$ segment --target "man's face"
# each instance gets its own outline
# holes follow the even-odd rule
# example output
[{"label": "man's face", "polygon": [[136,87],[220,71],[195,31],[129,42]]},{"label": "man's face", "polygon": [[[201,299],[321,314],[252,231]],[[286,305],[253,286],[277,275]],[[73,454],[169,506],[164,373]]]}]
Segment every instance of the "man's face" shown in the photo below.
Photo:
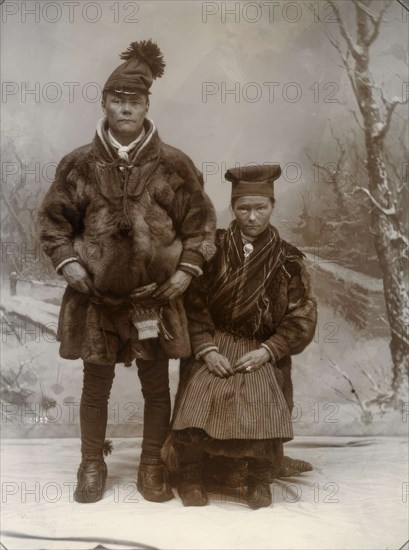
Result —
[{"label": "man's face", "polygon": [[233,211],[238,224],[242,232],[249,237],[255,237],[259,235],[267,228],[273,209],[272,203],[269,197],[261,196],[243,196],[237,198],[234,204]]},{"label": "man's face", "polygon": [[137,137],[142,130],[145,117],[148,111],[149,103],[147,96],[143,94],[133,95],[112,93],[108,92],[102,102],[102,109],[107,118],[109,127],[115,138],[123,145],[127,145]]}]

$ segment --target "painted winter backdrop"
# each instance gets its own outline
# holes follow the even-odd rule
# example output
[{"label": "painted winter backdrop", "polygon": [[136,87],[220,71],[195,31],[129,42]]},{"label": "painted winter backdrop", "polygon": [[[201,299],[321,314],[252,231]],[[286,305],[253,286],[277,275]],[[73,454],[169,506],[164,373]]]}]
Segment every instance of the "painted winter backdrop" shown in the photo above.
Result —
[{"label": "painted winter backdrop", "polygon": [[[220,226],[226,226],[231,218],[228,207],[229,187],[222,178],[226,168],[238,164],[281,162],[284,176],[276,186],[277,200],[273,221],[284,237],[305,251],[319,305],[319,322],[313,343],[300,355],[294,357],[295,410],[293,423],[297,434],[325,435],[394,434],[406,432],[405,405],[407,398],[409,310],[407,268],[408,145],[407,90],[407,13],[396,1],[361,1],[302,4],[301,17],[278,11],[272,22],[267,13],[251,25],[242,14],[239,21],[220,14],[204,16],[201,3],[140,3],[139,24],[117,26],[106,16],[94,26],[85,21],[29,24],[10,18],[1,37],[9,46],[2,50],[3,79],[10,87],[3,88],[2,193],[3,276],[2,315],[3,341],[1,380],[3,433],[7,436],[49,437],[79,435],[78,408],[82,383],[82,363],[60,360],[55,336],[57,316],[64,284],[41,255],[33,224],[39,204],[52,179],[56,164],[64,154],[92,139],[97,119],[102,115],[98,101],[85,100],[81,91],[88,82],[102,83],[118,62],[118,55],[131,41],[153,37],[163,50],[168,67],[164,78],[154,84],[150,111],[163,139],[187,152],[204,174],[206,188],[216,207]],[[110,404],[108,436],[141,434],[142,402],[135,366],[128,369],[119,366]],[[18,273],[17,294],[11,297],[8,291],[11,271]],[[173,394],[177,385],[178,365],[174,361],[170,369]],[[63,82],[79,82],[71,99]],[[47,83],[56,83],[64,93],[58,100]],[[26,96],[24,89],[39,90]],[[109,45],[103,37],[110,32]]]}]

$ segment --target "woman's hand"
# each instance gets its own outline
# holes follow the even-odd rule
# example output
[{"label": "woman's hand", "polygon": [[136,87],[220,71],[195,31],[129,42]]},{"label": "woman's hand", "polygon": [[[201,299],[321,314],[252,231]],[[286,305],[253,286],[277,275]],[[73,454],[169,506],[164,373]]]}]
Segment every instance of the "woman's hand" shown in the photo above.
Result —
[{"label": "woman's hand", "polygon": [[258,369],[267,362],[271,360],[271,356],[267,349],[263,347],[258,349],[247,353],[238,359],[234,367],[235,372],[250,372],[254,371]]},{"label": "woman's hand", "polygon": [[91,294],[93,291],[93,284],[91,279],[84,267],[77,261],[66,263],[61,269],[64,277],[69,286],[70,286],[79,292],[87,294]]},{"label": "woman's hand", "polygon": [[226,378],[230,376],[236,374],[231,366],[229,361],[226,357],[214,350],[208,352],[204,355],[203,359],[209,371],[216,376]]}]

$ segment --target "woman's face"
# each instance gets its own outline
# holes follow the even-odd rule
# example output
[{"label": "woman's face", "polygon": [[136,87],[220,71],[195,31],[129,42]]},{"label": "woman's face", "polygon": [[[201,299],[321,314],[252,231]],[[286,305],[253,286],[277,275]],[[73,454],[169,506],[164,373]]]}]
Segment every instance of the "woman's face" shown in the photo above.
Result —
[{"label": "woman's face", "polygon": [[262,233],[268,226],[273,209],[273,204],[269,197],[261,196],[243,196],[236,199],[233,207],[233,211],[237,222],[242,232],[249,237],[255,237]]}]

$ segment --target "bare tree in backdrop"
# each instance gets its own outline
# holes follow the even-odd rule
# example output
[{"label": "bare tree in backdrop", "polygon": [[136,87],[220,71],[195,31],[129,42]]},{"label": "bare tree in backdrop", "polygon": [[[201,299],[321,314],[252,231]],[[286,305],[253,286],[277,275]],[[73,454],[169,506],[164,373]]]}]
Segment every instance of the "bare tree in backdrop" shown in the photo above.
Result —
[{"label": "bare tree in backdrop", "polygon": [[[366,195],[370,218],[370,226],[382,276],[388,322],[391,330],[390,347],[393,365],[392,388],[389,400],[397,404],[402,400],[406,400],[409,369],[409,314],[408,255],[409,243],[406,233],[405,223],[400,214],[399,203],[406,177],[403,172],[400,178],[388,177],[386,166],[388,155],[386,139],[396,107],[407,102],[407,97],[386,99],[383,89],[375,83],[370,71],[370,49],[379,34],[386,10],[392,5],[392,0],[386,0],[378,10],[380,3],[369,0],[353,0],[356,20],[355,37],[351,34],[342,11],[343,4],[328,0],[333,8],[343,44],[326,30],[328,38],[338,52],[351,84],[358,106],[362,121],[366,152],[366,167],[368,178],[368,187],[357,187],[356,191]],[[406,163],[402,158],[402,173]]]}]

